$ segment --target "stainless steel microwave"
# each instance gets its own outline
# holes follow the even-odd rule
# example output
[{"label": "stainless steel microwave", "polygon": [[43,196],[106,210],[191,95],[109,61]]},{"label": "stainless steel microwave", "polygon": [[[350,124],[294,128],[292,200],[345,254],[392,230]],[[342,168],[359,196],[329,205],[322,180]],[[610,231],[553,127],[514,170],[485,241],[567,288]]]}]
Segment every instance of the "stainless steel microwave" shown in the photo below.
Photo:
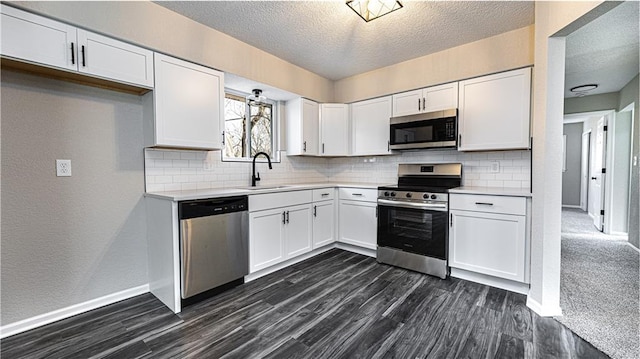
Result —
[{"label": "stainless steel microwave", "polygon": [[413,115],[398,117],[392,117],[390,120],[390,149],[398,150],[419,149],[446,148],[453,148],[457,147],[457,109],[450,109],[448,110],[438,111]]}]

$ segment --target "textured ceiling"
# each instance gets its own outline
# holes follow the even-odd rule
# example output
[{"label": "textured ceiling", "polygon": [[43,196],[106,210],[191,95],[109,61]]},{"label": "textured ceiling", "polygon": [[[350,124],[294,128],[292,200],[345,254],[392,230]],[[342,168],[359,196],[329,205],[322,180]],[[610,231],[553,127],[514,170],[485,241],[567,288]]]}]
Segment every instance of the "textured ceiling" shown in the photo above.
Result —
[{"label": "textured ceiling", "polygon": [[594,83],[600,85],[597,89],[588,93],[589,95],[619,91],[632,79],[638,74],[640,66],[639,60],[640,54],[639,3],[635,1],[626,1],[568,36],[566,43],[565,86],[565,97],[575,97],[576,95],[570,92],[570,88],[580,85]]},{"label": "textured ceiling", "polygon": [[335,80],[436,52],[530,25],[534,22],[534,2],[493,1],[403,1],[404,8],[367,23],[360,18],[342,0],[332,1],[157,1],[160,5],[329,79]]}]

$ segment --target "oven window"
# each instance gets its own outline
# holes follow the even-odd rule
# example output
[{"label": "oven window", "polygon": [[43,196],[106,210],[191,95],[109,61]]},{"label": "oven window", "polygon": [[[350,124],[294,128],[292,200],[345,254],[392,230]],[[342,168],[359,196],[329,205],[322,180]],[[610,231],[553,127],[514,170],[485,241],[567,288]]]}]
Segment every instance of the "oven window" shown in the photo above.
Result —
[{"label": "oven window", "polygon": [[379,205],[378,230],[378,245],[394,248],[413,253],[435,257],[442,259],[446,259],[446,250],[448,230],[447,223],[448,213],[444,212],[402,208]]}]

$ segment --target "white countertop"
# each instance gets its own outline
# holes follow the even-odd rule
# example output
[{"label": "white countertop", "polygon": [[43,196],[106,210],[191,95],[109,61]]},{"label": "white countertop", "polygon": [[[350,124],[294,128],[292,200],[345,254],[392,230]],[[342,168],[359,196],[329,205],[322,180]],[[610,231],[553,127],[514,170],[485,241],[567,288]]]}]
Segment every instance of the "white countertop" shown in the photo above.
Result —
[{"label": "white countertop", "polygon": [[468,186],[462,186],[449,190],[449,193],[470,194],[492,195],[503,196],[531,197],[533,196],[529,189],[515,188],[488,187]]},{"label": "white countertop", "polygon": [[371,183],[356,183],[342,182],[338,183],[330,182],[323,182],[321,183],[293,184],[286,184],[280,185],[276,184],[270,185],[269,184],[259,185],[253,189],[248,189],[252,187],[224,188],[217,188],[194,190],[168,191],[160,192],[147,192],[144,196],[155,198],[174,201],[194,200],[212,198],[228,197],[233,196],[270,193],[317,189],[331,187],[359,188],[376,189],[380,186],[389,184],[385,183],[381,184]]}]

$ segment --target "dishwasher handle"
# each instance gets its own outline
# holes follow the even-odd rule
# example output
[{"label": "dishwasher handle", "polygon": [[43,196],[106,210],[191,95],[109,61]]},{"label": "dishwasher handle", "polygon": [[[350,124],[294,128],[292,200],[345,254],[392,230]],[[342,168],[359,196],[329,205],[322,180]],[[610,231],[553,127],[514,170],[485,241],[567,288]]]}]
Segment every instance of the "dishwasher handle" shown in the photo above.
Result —
[{"label": "dishwasher handle", "polygon": [[228,197],[202,200],[184,201],[179,202],[179,220],[203,217],[218,215],[237,212],[248,211],[248,196],[238,196],[234,197]]}]

